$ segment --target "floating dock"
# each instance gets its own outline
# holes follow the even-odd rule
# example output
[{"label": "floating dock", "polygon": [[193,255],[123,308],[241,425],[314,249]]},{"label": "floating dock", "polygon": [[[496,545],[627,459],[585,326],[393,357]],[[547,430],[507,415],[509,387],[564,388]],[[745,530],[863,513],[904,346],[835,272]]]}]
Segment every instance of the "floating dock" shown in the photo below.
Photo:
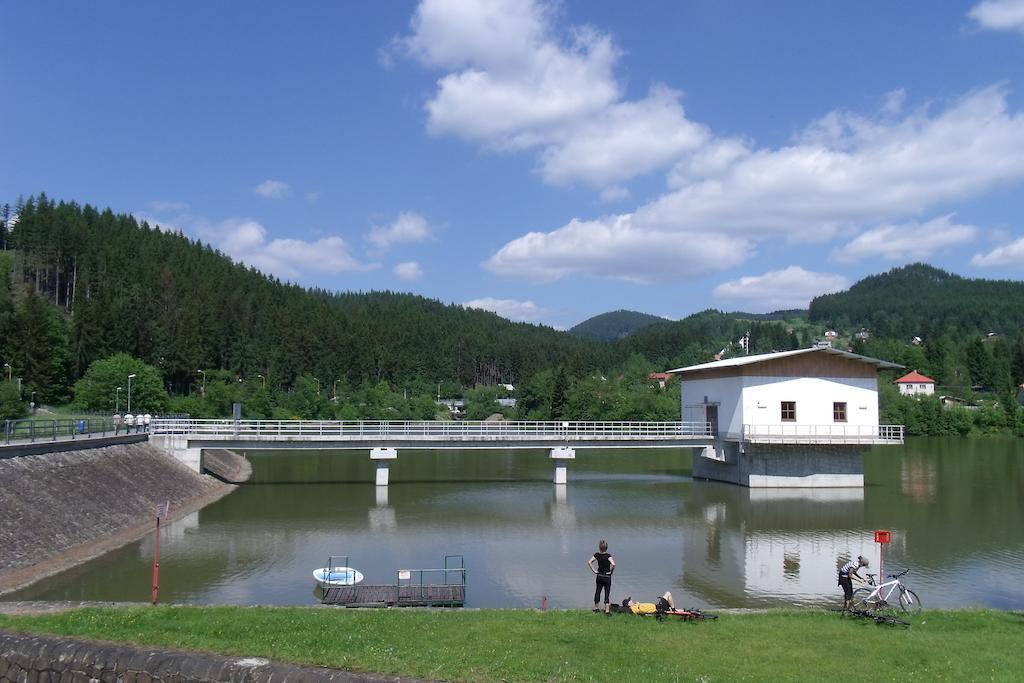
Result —
[{"label": "floating dock", "polygon": [[[362,584],[322,587],[321,603],[349,607],[461,607],[465,604],[466,588],[466,572],[463,555],[446,555],[443,568],[431,569],[401,569],[396,572],[396,581],[392,584],[374,585]],[[331,556],[327,566],[332,566],[336,557],[342,557],[347,567],[348,556]]]},{"label": "floating dock", "polygon": [[413,606],[460,607],[465,603],[465,584],[448,584],[418,585],[370,585],[336,586],[324,588],[322,603],[350,607],[409,607]]}]

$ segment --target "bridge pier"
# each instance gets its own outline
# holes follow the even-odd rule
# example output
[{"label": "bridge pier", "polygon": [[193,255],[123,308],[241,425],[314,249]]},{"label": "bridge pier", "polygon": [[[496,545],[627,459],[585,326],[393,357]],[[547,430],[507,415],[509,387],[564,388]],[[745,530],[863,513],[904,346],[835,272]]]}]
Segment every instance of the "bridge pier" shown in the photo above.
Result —
[{"label": "bridge pier", "polygon": [[375,484],[379,487],[385,487],[389,485],[389,461],[397,459],[397,449],[384,447],[372,448],[370,452],[370,458],[377,463]]},{"label": "bridge pier", "polygon": [[549,454],[549,458],[555,461],[554,480],[554,484],[559,485],[565,485],[567,482],[567,465],[565,461],[575,459],[575,449],[568,447],[557,447],[550,450]]}]

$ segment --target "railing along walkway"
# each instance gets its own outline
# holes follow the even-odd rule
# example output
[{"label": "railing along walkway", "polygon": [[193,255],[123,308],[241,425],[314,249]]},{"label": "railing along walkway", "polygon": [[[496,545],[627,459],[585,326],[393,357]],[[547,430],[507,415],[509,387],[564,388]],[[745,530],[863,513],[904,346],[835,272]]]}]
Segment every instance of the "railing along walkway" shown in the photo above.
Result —
[{"label": "railing along walkway", "polygon": [[744,425],[742,440],[751,443],[855,443],[902,444],[904,440],[904,427],[900,425],[856,425],[838,423],[822,425],[779,424],[767,425]]},{"label": "railing along walkway", "polygon": [[326,440],[399,439],[415,441],[432,441],[463,440],[484,441],[549,440],[554,441],[575,439],[621,441],[651,440],[706,439],[712,436],[712,424],[707,422],[626,422],[516,421],[486,422],[476,421],[393,421],[223,420],[155,419],[150,427],[153,434],[184,435],[197,438],[218,437],[250,439],[289,437]]}]

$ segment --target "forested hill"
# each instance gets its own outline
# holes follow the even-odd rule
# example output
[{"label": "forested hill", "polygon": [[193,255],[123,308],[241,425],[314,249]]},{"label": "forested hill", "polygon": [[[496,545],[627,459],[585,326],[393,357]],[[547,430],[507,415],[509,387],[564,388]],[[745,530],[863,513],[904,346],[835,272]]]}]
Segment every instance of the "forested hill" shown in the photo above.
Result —
[{"label": "forested hill", "polygon": [[513,323],[486,311],[470,310],[413,295],[384,292],[335,294],[286,284],[237,263],[208,245],[137,223],[132,216],[65,202],[56,203],[42,195],[25,203],[6,246],[13,251],[12,283],[5,268],[0,279],[0,320],[0,355],[14,365],[42,400],[64,400],[70,385],[96,360],[124,351],[157,367],[172,390],[183,390],[196,376],[197,368],[219,368],[285,385],[302,373],[353,384],[382,381],[426,393],[432,384],[514,382],[537,371],[571,362],[578,368],[593,368],[607,363],[607,347],[541,326]]},{"label": "forested hill", "polygon": [[908,340],[916,335],[925,339],[941,336],[985,333],[1016,334],[1024,327],[1024,282],[964,278],[925,264],[913,264],[881,274],[867,277],[853,285],[848,291],[816,297],[810,304],[809,317],[811,321],[840,328],[865,327],[878,337]]},{"label": "forested hill", "polygon": [[569,333],[578,337],[600,341],[612,341],[626,337],[640,330],[655,324],[669,322],[664,318],[645,313],[625,310],[617,310],[592,317],[578,324],[570,329]]}]

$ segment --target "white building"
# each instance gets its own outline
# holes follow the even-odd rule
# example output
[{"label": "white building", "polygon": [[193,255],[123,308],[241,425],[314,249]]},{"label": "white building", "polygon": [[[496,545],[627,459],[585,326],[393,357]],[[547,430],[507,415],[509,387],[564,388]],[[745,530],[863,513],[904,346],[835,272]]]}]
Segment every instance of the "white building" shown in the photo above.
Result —
[{"label": "white building", "polygon": [[927,377],[919,373],[915,370],[894,381],[899,388],[900,395],[934,395],[936,383],[933,379]]},{"label": "white building", "polygon": [[877,370],[903,367],[896,364],[827,347],[812,348],[740,357],[672,370],[682,378],[681,399],[683,421],[707,421],[716,425],[715,431],[721,438],[741,440],[763,434],[792,435],[810,435],[816,430],[823,435],[865,434],[878,429],[878,401]]},{"label": "white building", "polygon": [[879,425],[877,371],[897,368],[901,365],[823,346],[804,349],[740,357],[671,370],[681,378],[681,405],[683,422],[709,422],[716,443],[694,458],[693,476],[727,481],[753,487],[774,487],[863,486],[863,447],[874,444],[903,443],[902,427]]}]

